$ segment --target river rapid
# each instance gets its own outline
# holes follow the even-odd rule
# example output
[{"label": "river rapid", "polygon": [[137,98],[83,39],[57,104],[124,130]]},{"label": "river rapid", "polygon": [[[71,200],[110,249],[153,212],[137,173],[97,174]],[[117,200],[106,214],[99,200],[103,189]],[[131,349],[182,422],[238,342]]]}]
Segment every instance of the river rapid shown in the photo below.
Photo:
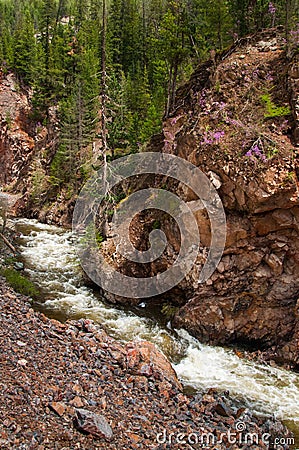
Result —
[{"label": "river rapid", "polygon": [[297,444],[299,444],[299,374],[240,358],[230,349],[203,345],[183,330],[172,330],[155,319],[147,305],[143,303],[137,308],[131,310],[107,304],[93,289],[85,285],[77,256],[72,233],[56,227],[39,223],[35,220],[19,219],[14,222],[16,230],[20,233],[19,244],[27,275],[40,287],[42,293],[40,301],[36,303],[35,307],[51,317],[63,320],[70,319],[89,318],[102,325],[109,334],[117,339],[126,342],[133,340],[147,340],[154,343],[170,360],[184,386],[201,391],[212,387],[230,392],[232,396],[244,403],[258,414],[273,415],[278,419],[283,420],[296,434]]}]

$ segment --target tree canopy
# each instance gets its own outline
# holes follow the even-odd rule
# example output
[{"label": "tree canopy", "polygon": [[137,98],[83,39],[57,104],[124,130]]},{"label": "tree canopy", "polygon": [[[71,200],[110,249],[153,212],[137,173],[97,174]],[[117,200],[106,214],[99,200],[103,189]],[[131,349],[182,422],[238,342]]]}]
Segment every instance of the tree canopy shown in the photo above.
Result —
[{"label": "tree canopy", "polygon": [[[61,175],[56,172],[58,181],[69,173],[65,166],[74,169],[80,151],[101,138],[101,102],[105,101],[105,133],[106,145],[113,158],[139,149],[152,135],[160,130],[162,117],[170,112],[175,102],[175,93],[178,85],[188,78],[193,69],[210,55],[210,51],[222,50],[241,37],[265,27],[284,24],[289,32],[297,33],[298,0],[201,0],[0,0],[0,66],[3,73],[13,71],[21,85],[32,89],[34,110],[33,118],[38,123],[48,124],[50,107],[57,107],[60,126],[60,138],[54,166],[64,164]],[[103,57],[105,61],[104,93],[103,88]],[[107,13],[103,21],[103,10]]]}]

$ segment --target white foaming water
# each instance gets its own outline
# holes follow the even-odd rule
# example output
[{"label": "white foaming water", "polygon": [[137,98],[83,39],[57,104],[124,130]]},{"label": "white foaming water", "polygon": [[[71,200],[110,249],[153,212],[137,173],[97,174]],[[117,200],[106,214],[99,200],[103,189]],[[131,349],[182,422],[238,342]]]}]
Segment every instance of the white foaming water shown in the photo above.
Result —
[{"label": "white foaming water", "polygon": [[185,355],[179,363],[173,366],[177,373],[188,384],[199,389],[210,387],[214,387],[221,390],[227,390],[238,398],[245,401],[258,412],[266,414],[272,413],[277,419],[287,419],[299,423],[298,405],[299,399],[299,376],[295,373],[269,366],[265,366],[249,360],[239,358],[233,351],[217,347],[212,347],[201,344],[184,330],[179,330],[178,334],[187,348]]},{"label": "white foaming water", "polygon": [[43,294],[43,310],[56,313],[69,319],[89,318],[104,326],[112,336],[125,341],[137,339],[154,341],[158,345],[165,348],[168,353],[177,354],[180,350],[180,346],[176,339],[152,320],[141,317],[106,304],[89,288],[83,285],[83,281],[79,263],[73,243],[73,237],[71,232],[67,232],[56,227],[40,223],[34,220],[20,219],[15,222],[17,230],[21,232],[20,243],[21,252],[25,261],[26,271],[30,277],[40,288]]},{"label": "white foaming water", "polygon": [[229,390],[231,394],[244,401],[258,413],[273,414],[278,418],[290,421],[299,429],[299,376],[294,373],[238,358],[231,350],[203,345],[183,330],[179,330],[176,335],[171,333],[148,318],[141,317],[106,304],[89,288],[82,285],[82,278],[71,232],[67,232],[56,227],[38,223],[37,221],[21,219],[16,221],[16,227],[21,233],[21,250],[28,274],[42,289],[44,297],[44,310],[69,318],[89,318],[102,325],[113,336],[124,341],[144,339],[155,343],[174,362],[174,367],[182,381],[186,384],[201,390],[213,387],[223,390]]}]

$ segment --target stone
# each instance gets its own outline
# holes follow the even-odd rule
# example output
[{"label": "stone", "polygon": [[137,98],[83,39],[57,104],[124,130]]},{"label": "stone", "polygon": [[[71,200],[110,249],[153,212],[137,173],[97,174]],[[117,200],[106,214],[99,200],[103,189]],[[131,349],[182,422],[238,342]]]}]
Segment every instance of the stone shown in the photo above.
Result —
[{"label": "stone", "polygon": [[243,208],[246,204],[245,194],[243,189],[239,186],[237,186],[234,192],[234,194],[236,198],[238,204],[240,208]]},{"label": "stone", "polygon": [[222,186],[222,182],[220,176],[213,172],[214,171],[209,171],[207,175],[209,176],[210,180],[217,191]]},{"label": "stone", "polygon": [[222,274],[223,273],[225,272],[225,266],[223,262],[222,261],[218,264],[217,268],[218,272]]},{"label": "stone", "polygon": [[19,361],[18,359],[18,364],[24,367],[28,364],[28,361],[25,359],[20,359]]},{"label": "stone", "polygon": [[48,405],[50,409],[52,409],[60,418],[65,413],[67,406],[62,402],[52,402]]},{"label": "stone", "polygon": [[130,343],[126,344],[127,353],[126,360],[129,371],[140,376],[144,376],[149,377],[155,374],[159,374],[161,380],[165,379],[168,381],[178,389],[181,390],[182,388],[181,384],[178,379],[175,371],[166,357],[158,350],[154,344],[146,341],[139,341]]},{"label": "stone", "polygon": [[228,407],[226,405],[224,402],[218,402],[213,408],[214,411],[218,414],[225,417],[229,417],[233,415],[233,411]]},{"label": "stone", "polygon": [[276,255],[272,253],[272,254],[266,256],[265,259],[266,262],[276,276],[281,275],[283,271],[283,261]]},{"label": "stone", "polygon": [[16,270],[20,271],[24,270],[24,264],[21,262],[15,262],[14,265],[13,265]]},{"label": "stone", "polygon": [[75,426],[79,431],[88,433],[99,438],[104,438],[110,441],[113,437],[113,431],[106,418],[102,415],[97,414],[85,409],[75,409]]},{"label": "stone", "polygon": [[85,405],[84,404],[82,400],[79,396],[76,396],[74,399],[69,402],[70,404],[71,405],[77,408],[81,408]]}]

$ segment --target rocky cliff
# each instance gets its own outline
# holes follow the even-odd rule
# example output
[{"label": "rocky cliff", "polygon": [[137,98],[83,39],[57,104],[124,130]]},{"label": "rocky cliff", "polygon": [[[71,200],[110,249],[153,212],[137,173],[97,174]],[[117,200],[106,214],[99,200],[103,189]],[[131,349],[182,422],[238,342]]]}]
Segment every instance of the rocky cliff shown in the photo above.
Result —
[{"label": "rocky cliff", "polygon": [[[192,76],[190,82],[178,91],[176,107],[163,123],[163,133],[152,140],[148,150],[168,153],[182,157],[200,168],[210,179],[218,191],[226,211],[227,223],[227,237],[223,257],[211,279],[203,284],[198,284],[198,273],[203,264],[203,257],[210,244],[210,227],[207,215],[201,211],[196,217],[201,235],[201,251],[194,268],[174,292],[168,295],[177,309],[172,326],[185,328],[203,342],[214,344],[245,344],[252,348],[267,349],[271,357],[295,367],[299,364],[298,304],[299,284],[299,243],[298,239],[299,213],[298,178],[299,172],[296,147],[298,143],[298,101],[299,87],[298,54],[288,58],[284,49],[284,40],[280,30],[274,29],[242,40],[229,50],[200,66]],[[172,259],[170,255],[180,239],[177,229],[162,218],[161,225],[167,236],[169,244],[167,253],[158,269],[165,269]],[[198,198],[181,186],[179,190],[190,207]],[[144,220],[142,226],[133,225],[133,241],[145,227]],[[147,270],[146,276],[157,272],[157,267],[153,263]],[[125,273],[131,272],[126,265]],[[132,266],[131,271],[136,273],[136,268]]]},{"label": "rocky cliff", "polygon": [[34,140],[32,136],[32,130],[29,118],[30,109],[29,100],[25,92],[22,92],[18,86],[14,77],[11,73],[5,76],[0,71],[0,121],[1,125],[0,134],[0,183],[6,185],[17,181],[20,177],[22,173],[22,169],[27,165],[32,153],[34,146]]},{"label": "rocky cliff", "polygon": [[57,110],[55,106],[49,109],[47,126],[41,123],[35,116],[34,108],[32,106],[32,91],[20,85],[13,73],[5,73],[0,72],[0,185],[4,186],[6,191],[19,194],[19,199],[16,208],[18,214],[38,219],[45,222],[66,225],[70,223],[72,210],[69,206],[72,202],[71,195],[51,182],[51,164],[56,153],[59,134],[59,125],[57,115]]},{"label": "rocky cliff", "polygon": [[[227,220],[227,239],[224,254],[216,272],[204,285],[197,286],[191,275],[185,282],[188,288],[195,286],[188,302],[181,307],[174,318],[174,325],[186,328],[204,342],[227,344],[234,342],[241,342],[264,348],[275,346],[274,356],[297,366],[299,362],[298,308],[299,243],[298,239],[299,211],[297,152],[295,146],[298,142],[298,102],[299,88],[298,55],[287,61],[279,33],[262,34],[242,42],[234,48],[231,54],[226,54],[200,68],[193,76],[189,84],[180,91],[176,112],[164,122],[164,136],[170,133],[174,136],[173,142],[164,141],[163,151],[169,151],[188,159],[217,181],[217,188],[226,210]],[[207,231],[208,227],[203,218],[198,217],[199,228]],[[208,245],[209,236],[207,232],[202,238],[204,244]]]}]

